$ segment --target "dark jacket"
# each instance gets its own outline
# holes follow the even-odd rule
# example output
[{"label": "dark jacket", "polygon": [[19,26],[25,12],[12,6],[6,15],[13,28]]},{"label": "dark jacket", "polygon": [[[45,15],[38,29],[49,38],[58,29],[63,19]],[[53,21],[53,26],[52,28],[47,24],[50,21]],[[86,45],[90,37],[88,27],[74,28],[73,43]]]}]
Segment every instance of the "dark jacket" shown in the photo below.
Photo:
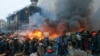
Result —
[{"label": "dark jacket", "polygon": [[100,51],[100,34],[98,34],[97,39],[97,46]]}]

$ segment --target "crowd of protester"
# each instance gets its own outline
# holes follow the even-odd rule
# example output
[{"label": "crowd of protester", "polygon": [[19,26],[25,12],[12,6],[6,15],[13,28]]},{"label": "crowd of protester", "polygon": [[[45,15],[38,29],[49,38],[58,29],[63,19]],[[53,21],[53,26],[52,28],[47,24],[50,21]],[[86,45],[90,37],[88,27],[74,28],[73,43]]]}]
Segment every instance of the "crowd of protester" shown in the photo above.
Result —
[{"label": "crowd of protester", "polygon": [[24,36],[24,40],[17,36],[13,38],[3,37],[5,36],[0,36],[0,54],[6,54],[3,56],[18,56],[16,55],[25,56],[92,56],[96,55],[100,56],[99,54],[100,52],[100,31],[96,32],[96,31],[91,32],[87,31],[83,31],[81,32],[67,32],[63,34],[64,35],[58,37],[53,40],[50,40],[48,36],[45,36],[43,40],[39,40],[36,38],[34,38],[30,40],[29,38],[25,37]]}]

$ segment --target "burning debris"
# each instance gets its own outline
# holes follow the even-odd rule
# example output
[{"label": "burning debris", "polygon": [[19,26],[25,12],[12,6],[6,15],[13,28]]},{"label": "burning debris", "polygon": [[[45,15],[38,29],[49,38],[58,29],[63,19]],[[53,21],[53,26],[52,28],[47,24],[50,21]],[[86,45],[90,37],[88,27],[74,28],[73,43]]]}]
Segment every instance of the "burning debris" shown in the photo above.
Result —
[{"label": "burning debris", "polygon": [[30,32],[28,36],[30,39],[34,39],[32,38],[35,37],[39,39],[39,40],[43,39],[43,33],[37,29],[33,30],[31,33]]},{"label": "burning debris", "polygon": [[[18,34],[18,35],[23,36],[24,36],[24,38],[28,39],[26,38],[33,40],[31,39],[38,38],[36,39],[41,40],[45,37],[49,37],[50,39],[54,39],[59,36],[57,35],[59,34],[54,33],[56,34],[49,34],[49,32],[43,32],[38,29],[34,29],[33,31],[25,31]],[[15,35],[10,35],[13,36]]]}]

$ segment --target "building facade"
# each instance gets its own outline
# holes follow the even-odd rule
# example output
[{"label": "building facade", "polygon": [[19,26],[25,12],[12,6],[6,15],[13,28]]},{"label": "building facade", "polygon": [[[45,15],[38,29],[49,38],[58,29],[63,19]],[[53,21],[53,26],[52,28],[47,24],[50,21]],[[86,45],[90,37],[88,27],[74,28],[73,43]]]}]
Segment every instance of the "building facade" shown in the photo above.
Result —
[{"label": "building facade", "polygon": [[12,14],[7,17],[7,21],[8,25],[13,25],[9,27],[15,27],[13,26],[17,27],[17,30],[21,25],[25,24],[28,24],[29,22],[29,15],[30,17],[33,13],[40,12],[41,14],[41,8],[37,7],[37,4],[38,0],[31,0],[32,4],[31,2],[31,6],[30,4],[29,6],[24,8],[20,10],[15,13]]}]

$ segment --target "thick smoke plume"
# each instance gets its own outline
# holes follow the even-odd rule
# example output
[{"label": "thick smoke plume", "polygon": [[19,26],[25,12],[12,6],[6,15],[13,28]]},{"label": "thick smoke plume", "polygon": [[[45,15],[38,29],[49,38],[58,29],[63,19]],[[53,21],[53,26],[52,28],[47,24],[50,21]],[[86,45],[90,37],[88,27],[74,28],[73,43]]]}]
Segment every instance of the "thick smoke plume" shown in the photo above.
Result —
[{"label": "thick smoke plume", "polygon": [[100,30],[100,7],[99,7],[94,14],[93,17],[93,18],[91,22],[93,23],[91,23],[93,27],[92,28],[93,31],[97,31]]},{"label": "thick smoke plume", "polygon": [[92,6],[92,0],[48,0],[50,1],[44,0],[40,0],[39,2],[39,6],[43,8],[44,8],[50,12],[51,12],[57,16],[58,17],[54,19],[57,19],[55,20],[56,21],[47,19],[46,18],[45,23],[43,27],[44,31],[49,31],[51,33],[57,32],[59,34],[63,32],[64,30],[71,31],[79,31],[85,29],[90,29],[89,26],[90,26],[90,22],[89,21],[91,17],[90,18]]}]

